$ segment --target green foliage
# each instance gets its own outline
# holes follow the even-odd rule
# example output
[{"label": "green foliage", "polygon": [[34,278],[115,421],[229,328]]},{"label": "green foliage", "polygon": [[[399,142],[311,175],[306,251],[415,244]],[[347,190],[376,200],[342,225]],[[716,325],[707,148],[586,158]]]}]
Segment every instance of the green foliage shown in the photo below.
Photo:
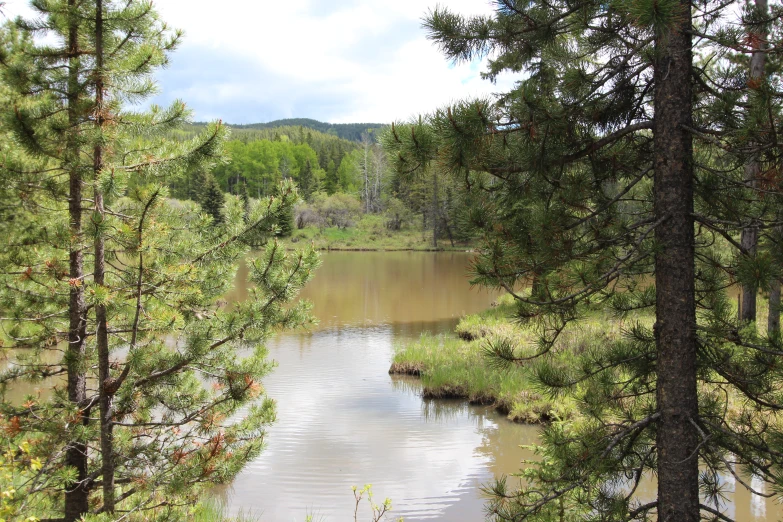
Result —
[{"label": "green foliage", "polygon": [[[294,205],[281,205],[276,215],[279,236],[285,238],[291,236],[292,233],[295,227],[294,218]],[[291,189],[290,185],[285,184],[281,184],[276,191],[275,197],[283,199],[287,196],[283,192]]]},{"label": "green foliage", "polygon": [[330,159],[327,164],[325,177],[324,180],[324,189],[328,195],[332,195],[337,192],[340,186],[340,182],[338,173],[336,165],[334,160]]},{"label": "green foliage", "polygon": [[214,176],[211,173],[204,176],[204,183],[197,200],[203,210],[211,217],[214,224],[218,225],[222,224],[224,220],[223,213],[224,201],[225,197],[223,192],[220,188]]},{"label": "green foliage", "polygon": [[352,226],[359,217],[361,206],[359,201],[353,196],[342,193],[338,193],[327,196],[320,194],[314,196],[312,204],[317,214],[320,215],[326,226],[344,229]]},{"label": "green foliage", "polygon": [[335,188],[344,193],[357,193],[360,185],[361,169],[361,165],[363,153],[359,150],[355,150],[345,156],[340,163],[336,173],[337,186]]},{"label": "green foliage", "polygon": [[[35,449],[35,440],[20,433],[18,419],[12,418],[7,422],[3,422],[6,433],[3,442],[3,451],[0,455],[0,521],[6,521],[17,520],[25,522],[38,522],[38,518],[29,514],[33,512],[39,513],[47,509],[49,502],[39,496],[30,495],[28,485],[37,479],[36,475],[42,470],[45,456],[38,455]],[[49,477],[48,481],[54,481],[56,477]],[[44,483],[48,480],[44,476]]]},{"label": "green foliage", "polygon": [[389,197],[385,203],[385,212],[387,227],[391,230],[399,231],[412,225],[413,221],[413,213],[401,200],[395,197]]},{"label": "green foliage", "polygon": [[[481,313],[462,317],[455,330],[456,337],[423,335],[419,340],[397,347],[391,369],[393,373],[413,374],[421,377],[425,396],[434,398],[453,397],[463,398],[473,403],[492,405],[516,422],[547,424],[557,421],[573,422],[579,415],[578,402],[572,397],[550,397],[538,384],[539,371],[545,371],[540,363],[532,358],[537,331],[529,326],[522,327],[514,322],[517,307],[510,295],[505,295],[491,308]],[[602,345],[622,338],[622,332],[627,320],[619,320],[608,317],[594,316],[567,331],[559,340],[550,361],[562,367],[567,367],[578,363],[580,354],[599,351]],[[519,359],[511,369],[507,364],[498,364],[498,351],[506,351],[506,355]],[[633,318],[649,325],[652,316],[640,315]]]},{"label": "green foliage", "polygon": [[[444,172],[459,182],[459,221],[483,243],[475,268],[475,283],[507,290],[517,301],[515,317],[538,335],[531,348],[505,341],[486,344],[486,351],[497,363],[517,372],[520,365],[533,368],[532,385],[544,396],[556,401],[568,396],[579,408],[579,422],[553,424],[543,432],[541,465],[526,470],[522,487],[512,488],[502,480],[489,489],[489,513],[498,520],[652,520],[663,515],[636,497],[636,483],[655,472],[668,457],[658,449],[663,433],[687,433],[689,452],[698,457],[702,477],[681,484],[685,490],[702,492],[704,517],[721,510],[718,475],[756,474],[779,492],[783,470],[780,424],[769,419],[783,402],[775,383],[781,378],[779,337],[739,322],[729,289],[734,281],[765,289],[779,274],[781,186],[777,133],[781,105],[778,49],[761,49],[767,59],[766,78],[749,78],[750,57],[781,34],[779,4],[770,8],[771,17],[748,6],[741,24],[734,23],[738,3],[634,2],[497,2],[492,16],[464,17],[442,6],[427,14],[425,26],[449,59],[468,62],[488,55],[487,79],[496,79],[501,72],[524,73],[512,89],[496,98],[461,101],[417,120],[392,126],[381,138],[399,177]],[[596,314],[631,317],[640,310],[654,311],[659,318],[675,304],[653,284],[656,263],[670,254],[665,247],[695,249],[695,291],[676,300],[694,299],[697,323],[682,318],[681,331],[698,331],[679,356],[695,355],[697,368],[689,389],[698,391],[698,414],[678,421],[663,420],[658,401],[668,396],[672,380],[658,379],[665,346],[660,346],[661,325],[628,322],[620,333],[563,359],[559,355],[564,335]],[[656,114],[668,101],[659,96],[676,59],[663,59],[674,27],[690,17],[700,37],[694,38],[692,72],[695,87],[692,107],[680,111],[693,125],[675,127]],[[694,189],[686,229],[694,219],[696,235],[692,245],[668,243],[671,215],[661,215],[661,201],[692,184]],[[697,144],[677,157],[661,158],[661,141],[685,131]],[[693,166],[693,178],[662,186],[661,177],[674,165]],[[740,234],[751,227],[760,231],[762,252],[740,246]],[[687,458],[667,469],[697,469]],[[748,176],[747,165],[756,165],[758,173]],[[680,49],[677,59],[691,55]]]},{"label": "green foliage", "polygon": [[[238,262],[249,254],[245,239],[252,233],[269,239],[280,233],[279,217],[288,214],[300,198],[290,178],[276,185],[279,195],[252,201],[223,196],[209,170],[222,163],[227,129],[214,123],[189,140],[166,140],[189,116],[183,102],[141,113],[128,110],[128,102],[141,101],[155,90],[150,76],[179,42],[179,33],[170,31],[147,2],[69,2],[60,0],[34,4],[41,17],[33,22],[18,21],[3,28],[0,52],[1,153],[7,159],[0,170],[2,205],[0,227],[9,244],[0,255],[0,299],[3,353],[11,362],[0,373],[4,445],[17,444],[15,436],[29,438],[30,464],[41,468],[23,473],[16,498],[24,499],[27,515],[70,520],[104,511],[97,519],[114,519],[111,511],[154,514],[157,520],[184,520],[195,500],[213,485],[229,482],[263,448],[265,427],[274,420],[274,403],[264,394],[261,381],[273,368],[263,344],[274,332],[311,323],[307,302],[293,302],[319,263],[315,251],[289,252],[272,240],[250,264],[250,299],[229,308],[220,300],[232,284]],[[185,173],[199,173],[205,182],[191,191],[204,205],[167,198],[169,185],[182,186]],[[18,391],[31,384],[45,391],[19,400]],[[45,39],[32,40],[33,28]]]},{"label": "green foliage", "polygon": [[[362,213],[383,213],[389,200],[395,205],[391,227],[413,226],[416,212],[421,214],[420,224],[423,230],[434,229],[438,238],[448,237],[463,242],[469,241],[474,237],[461,224],[459,214],[463,208],[459,195],[450,179],[441,175],[434,188],[430,177],[400,176],[389,170],[389,162],[385,152],[375,141],[375,131],[363,132],[359,144],[300,127],[277,127],[261,128],[232,126],[233,139],[227,145],[229,161],[214,170],[223,190],[243,197],[259,197],[274,194],[277,181],[289,177],[296,181],[303,199],[309,203],[314,194],[322,191],[330,195],[342,193],[360,196]],[[168,183],[175,197],[199,201],[206,181],[203,172],[192,171]],[[307,223],[320,227],[324,225],[311,211],[298,214],[303,220],[296,219],[299,229]],[[173,135],[180,140],[192,135],[202,124],[189,125],[187,132],[173,131]]]},{"label": "green foliage", "polygon": [[[385,519],[386,515],[392,510],[392,505],[391,500],[387,498],[379,505],[373,502],[372,484],[367,484],[360,489],[353,485],[352,489],[355,499],[354,522],[359,522],[358,514],[359,508],[365,498],[370,509],[371,517],[371,522],[379,522]],[[396,522],[403,522],[403,518],[399,518]]]},{"label": "green foliage", "polygon": [[[346,155],[359,148],[358,144],[332,135],[312,130],[305,131],[303,127],[292,127],[288,126],[263,128],[231,126],[233,139],[227,144],[229,162],[214,171],[223,189],[231,193],[239,194],[243,184],[248,184],[248,194],[255,197],[272,194],[278,180],[290,177],[297,181],[302,195],[306,200],[322,186],[330,160],[334,163],[333,177]],[[188,189],[198,181],[190,178],[200,175],[194,171],[180,181],[174,180],[169,184],[177,197],[193,199]],[[169,132],[174,139],[181,140],[191,138],[199,129],[203,128],[203,124],[187,125],[185,131],[178,130]],[[338,191],[338,182],[333,180],[334,189]]]},{"label": "green foliage", "polygon": [[303,198],[308,201],[311,195],[317,188],[319,180],[313,167],[312,162],[308,159],[300,170],[298,181],[299,188]]},{"label": "green foliage", "polygon": [[317,154],[308,144],[295,144],[289,141],[277,141],[259,140],[247,142],[233,140],[227,143],[227,152],[231,160],[213,171],[223,190],[238,195],[245,185],[250,196],[257,197],[273,194],[279,182],[284,179],[292,179],[300,181],[300,173],[311,165],[306,175],[308,179],[308,190],[312,190],[312,187],[322,175],[319,170],[315,170],[312,166],[317,164]]},{"label": "green foliage", "polygon": [[315,120],[304,118],[290,119],[277,120],[266,123],[262,123],[238,125],[231,125],[232,128],[246,130],[260,130],[284,128],[297,128],[297,135],[304,136],[303,128],[314,130],[324,134],[332,135],[344,140],[355,141],[360,141],[363,134],[369,132],[376,132],[384,128],[386,124],[368,123],[335,124],[320,122]]}]

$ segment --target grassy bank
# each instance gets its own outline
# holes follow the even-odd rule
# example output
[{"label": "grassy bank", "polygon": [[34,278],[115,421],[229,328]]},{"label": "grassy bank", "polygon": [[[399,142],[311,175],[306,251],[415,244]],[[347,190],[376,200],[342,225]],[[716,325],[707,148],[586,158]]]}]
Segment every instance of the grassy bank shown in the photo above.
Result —
[{"label": "grassy bank", "polygon": [[[529,346],[532,354],[535,337],[532,331],[518,325],[511,319],[514,307],[511,296],[504,296],[489,310],[462,318],[453,335],[434,336],[425,334],[417,341],[397,347],[390,373],[418,375],[424,384],[423,395],[429,398],[462,398],[474,403],[492,405],[513,421],[528,423],[546,423],[556,418],[567,419],[575,415],[575,404],[571,398],[559,397],[555,400],[544,395],[535,386],[532,367],[522,364],[509,369],[500,367],[485,354],[488,343],[510,342],[519,347]],[[623,321],[607,318],[588,318],[562,335],[552,357],[565,359],[589,349],[593,343],[604,343],[610,338],[620,335],[623,325]]]},{"label": "grassy bank", "polygon": [[463,251],[472,249],[470,245],[456,243],[453,247],[448,239],[438,241],[438,246],[434,247],[431,231],[422,232],[408,228],[398,231],[394,231],[387,228],[383,217],[375,215],[365,215],[353,226],[345,228],[330,227],[321,228],[310,226],[294,231],[291,236],[284,241],[287,246],[294,246],[312,243],[319,250],[374,250],[378,251],[389,250],[404,250],[427,251],[435,250],[454,251]]}]

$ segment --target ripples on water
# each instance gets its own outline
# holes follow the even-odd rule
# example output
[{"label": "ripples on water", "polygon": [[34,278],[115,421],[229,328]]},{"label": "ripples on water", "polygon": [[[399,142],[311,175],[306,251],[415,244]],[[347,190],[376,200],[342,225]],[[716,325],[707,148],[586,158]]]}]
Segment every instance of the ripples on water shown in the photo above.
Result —
[{"label": "ripples on water", "polygon": [[[372,483],[377,502],[388,496],[393,502],[395,517],[403,516],[407,522],[432,519],[453,522],[477,522],[485,519],[479,487],[499,475],[517,472],[521,461],[534,456],[518,446],[535,442],[537,428],[510,423],[488,408],[468,405],[462,401],[422,400],[418,379],[387,375],[395,343],[417,337],[424,331],[438,333],[451,331],[460,315],[486,309],[496,296],[469,288],[467,273],[469,255],[418,253],[331,253],[323,256],[324,264],[303,295],[315,303],[314,309],[322,324],[312,332],[281,335],[269,345],[270,355],[280,365],[264,383],[269,395],[277,401],[278,419],[267,433],[267,448],[224,493],[231,511],[255,514],[263,522],[304,521],[307,514],[314,514],[314,520],[337,522],[353,520],[354,502],[351,487]],[[729,511],[740,520],[766,520],[769,504],[740,490]],[[233,299],[245,297],[242,272]],[[366,504],[362,508],[360,520],[370,520]]]},{"label": "ripples on water", "polygon": [[[415,382],[393,379],[387,374],[393,337],[392,328],[387,326],[323,331],[308,337],[286,337],[270,346],[271,354],[281,364],[273,377],[267,379],[266,389],[278,402],[278,420],[268,433],[268,448],[233,484],[232,505],[263,511],[263,520],[304,520],[305,511],[315,512],[331,520],[347,520],[353,509],[351,486],[372,483],[376,496],[393,498],[395,515],[411,520],[440,518],[450,506],[466,495],[475,497],[477,485],[491,478],[495,458],[492,447],[501,434],[498,416],[482,408],[473,408],[459,402],[421,401]],[[531,429],[508,424],[518,435],[514,443],[522,445]],[[475,516],[463,520],[481,520],[481,502],[473,506]]]}]

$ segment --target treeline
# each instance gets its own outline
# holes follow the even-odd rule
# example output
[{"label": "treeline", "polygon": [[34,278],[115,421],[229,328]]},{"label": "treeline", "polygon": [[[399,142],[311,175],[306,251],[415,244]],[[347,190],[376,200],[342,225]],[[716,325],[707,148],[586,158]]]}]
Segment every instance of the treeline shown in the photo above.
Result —
[{"label": "treeline", "polygon": [[[302,126],[285,126],[255,130],[232,130],[232,138],[226,145],[228,161],[215,167],[209,172],[192,170],[171,185],[174,197],[200,202],[205,207],[215,208],[213,185],[217,184],[224,193],[256,199],[275,194],[279,183],[284,180],[294,180],[303,199],[291,219],[299,229],[310,226],[344,228],[353,226],[361,214],[383,214],[390,230],[417,229],[430,232],[435,247],[442,238],[454,243],[467,241],[471,238],[462,215],[465,205],[455,179],[434,169],[410,173],[391,168],[389,159],[373,129],[366,129],[358,141],[349,141]],[[334,219],[335,214],[354,217]],[[294,227],[285,227],[285,232]]]},{"label": "treeline", "polygon": [[[174,197],[198,201],[206,180],[213,175],[223,192],[240,196],[258,198],[274,194],[280,181],[288,179],[295,181],[303,198],[308,201],[313,193],[321,191],[331,195],[337,192],[349,192],[355,189],[352,167],[361,144],[299,126],[239,132],[232,131],[232,138],[226,145],[227,161],[206,172],[196,169],[189,170],[182,179],[172,181],[171,187]],[[193,127],[182,132],[180,138],[194,131]],[[366,139],[369,144],[374,143],[369,133]]]},{"label": "treeline", "polygon": [[271,122],[240,125],[231,125],[232,129],[243,130],[265,130],[276,129],[282,127],[302,127],[338,137],[350,141],[361,141],[363,135],[368,132],[375,133],[385,128],[387,125],[375,123],[360,123],[338,124],[326,123],[311,119],[305,118],[295,118],[276,120]]}]

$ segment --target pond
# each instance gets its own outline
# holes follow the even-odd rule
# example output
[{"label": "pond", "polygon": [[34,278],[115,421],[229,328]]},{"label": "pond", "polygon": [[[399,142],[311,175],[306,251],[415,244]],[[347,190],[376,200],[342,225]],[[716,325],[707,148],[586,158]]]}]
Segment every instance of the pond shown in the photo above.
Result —
[{"label": "pond", "polygon": [[[270,356],[280,364],[264,384],[269,395],[277,401],[278,418],[267,434],[267,448],[223,493],[231,513],[252,514],[262,522],[304,522],[309,514],[316,521],[344,522],[353,519],[354,503],[351,487],[372,483],[376,501],[391,497],[394,517],[402,516],[408,522],[435,520],[454,522],[477,522],[484,519],[484,503],[479,488],[496,476],[517,472],[521,461],[534,458],[531,452],[519,446],[536,442],[537,428],[512,423],[487,407],[471,406],[461,401],[423,400],[418,379],[388,375],[395,344],[418,337],[422,332],[443,333],[452,331],[461,315],[486,309],[497,295],[469,285],[470,253],[362,252],[334,252],[322,254],[323,265],[302,295],[312,301],[320,324],[310,331],[282,334],[269,344]],[[738,520],[776,520],[780,507],[738,489],[728,510]],[[231,300],[246,298],[245,272],[240,271]],[[366,504],[360,510],[359,522],[370,520]],[[654,486],[648,484],[644,496],[654,496]]]}]

